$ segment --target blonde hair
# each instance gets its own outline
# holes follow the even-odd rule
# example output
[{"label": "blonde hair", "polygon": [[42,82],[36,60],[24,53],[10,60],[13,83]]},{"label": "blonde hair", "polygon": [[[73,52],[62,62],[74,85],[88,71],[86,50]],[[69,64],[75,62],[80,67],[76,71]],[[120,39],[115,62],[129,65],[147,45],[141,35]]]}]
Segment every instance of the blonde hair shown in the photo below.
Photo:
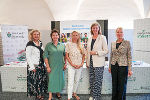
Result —
[{"label": "blonde hair", "polygon": [[102,35],[101,28],[100,24],[97,23],[93,23],[91,26],[91,35],[93,35],[92,28],[94,26],[98,26],[99,28],[98,34]]},{"label": "blonde hair", "polygon": [[[38,32],[40,36],[40,34],[41,34],[39,30],[32,30],[29,34],[29,40],[32,41],[33,41],[33,34],[34,32]],[[39,39],[40,41],[40,38]]]},{"label": "blonde hair", "polygon": [[70,34],[73,35],[73,33],[78,33],[79,37],[77,41],[77,46],[80,51],[81,54],[83,54],[83,47],[82,49],[81,44],[80,33],[76,31],[74,31]]},{"label": "blonde hair", "polygon": [[122,30],[123,32],[123,28],[121,27],[119,27],[116,29],[116,33],[118,30]]}]

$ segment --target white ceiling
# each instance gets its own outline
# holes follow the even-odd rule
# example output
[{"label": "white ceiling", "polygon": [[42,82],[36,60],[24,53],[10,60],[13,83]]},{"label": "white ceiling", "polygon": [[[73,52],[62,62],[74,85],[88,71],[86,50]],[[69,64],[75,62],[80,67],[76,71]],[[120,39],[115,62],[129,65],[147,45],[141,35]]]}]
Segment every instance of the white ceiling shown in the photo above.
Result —
[{"label": "white ceiling", "polygon": [[109,29],[113,29],[119,26],[121,26],[125,28],[132,29],[133,27],[133,23],[135,19],[148,18],[150,18],[150,0],[0,0],[0,24],[21,25],[27,25],[31,28],[43,29],[45,30],[50,29],[50,22],[54,20],[58,21],[69,20],[87,20],[104,19],[108,19],[108,27]]},{"label": "white ceiling", "polygon": [[49,8],[52,13],[55,20],[84,20],[103,19],[108,19],[109,21],[109,28],[114,28],[120,26],[124,26],[127,28],[132,28],[133,26],[133,20],[138,19],[145,18],[149,18],[150,16],[150,0],[45,0]]},{"label": "white ceiling", "polygon": [[47,4],[55,19],[56,20],[64,20],[81,19],[93,19],[102,18],[109,18],[125,16],[137,17],[140,18],[140,17],[145,18],[150,17],[149,15],[150,11],[150,0],[45,0],[45,1]]}]

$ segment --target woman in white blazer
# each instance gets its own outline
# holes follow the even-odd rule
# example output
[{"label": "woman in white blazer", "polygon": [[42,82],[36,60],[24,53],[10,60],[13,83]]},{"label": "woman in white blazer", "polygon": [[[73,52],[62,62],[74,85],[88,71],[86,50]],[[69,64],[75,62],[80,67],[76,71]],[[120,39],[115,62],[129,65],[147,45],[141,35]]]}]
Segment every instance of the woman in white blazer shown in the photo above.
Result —
[{"label": "woman in white blazer", "polygon": [[90,96],[89,100],[99,100],[101,96],[102,82],[103,78],[103,74],[105,62],[105,57],[107,53],[108,55],[108,48],[106,38],[105,36],[101,34],[101,28],[99,24],[97,23],[93,23],[91,26],[91,33],[92,37],[89,38],[87,48],[87,63],[86,61],[87,66],[89,69],[89,76],[90,88],[90,92],[91,98]]},{"label": "woman in white blazer", "polygon": [[40,32],[38,30],[34,30],[29,34],[30,38],[29,36],[30,41],[27,43],[26,50],[26,58],[28,66],[27,69],[27,95],[28,97],[33,96],[37,96],[35,97],[39,100],[43,100],[44,99],[42,95],[44,94],[42,93],[47,93],[47,75],[46,70],[44,65],[43,54],[43,46],[41,41],[40,40]]}]

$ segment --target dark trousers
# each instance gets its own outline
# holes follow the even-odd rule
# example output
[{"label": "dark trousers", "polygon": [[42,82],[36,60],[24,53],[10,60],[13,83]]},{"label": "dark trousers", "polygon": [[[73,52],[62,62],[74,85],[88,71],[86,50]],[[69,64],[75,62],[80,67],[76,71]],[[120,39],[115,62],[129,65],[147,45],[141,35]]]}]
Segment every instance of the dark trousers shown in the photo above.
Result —
[{"label": "dark trousers", "polygon": [[126,91],[127,81],[128,71],[128,67],[126,66],[119,66],[117,62],[115,65],[111,65],[111,69],[112,79],[112,100],[126,100]]}]

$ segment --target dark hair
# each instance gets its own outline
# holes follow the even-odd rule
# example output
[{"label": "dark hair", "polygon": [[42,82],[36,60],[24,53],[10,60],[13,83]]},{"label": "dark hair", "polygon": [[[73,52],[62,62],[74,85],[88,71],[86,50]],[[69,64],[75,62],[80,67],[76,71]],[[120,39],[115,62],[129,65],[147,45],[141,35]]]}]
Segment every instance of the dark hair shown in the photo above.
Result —
[{"label": "dark hair", "polygon": [[102,35],[100,34],[102,34],[101,29],[101,28],[100,24],[96,23],[93,23],[91,26],[91,35],[93,35],[92,28],[94,26],[98,26],[99,28],[98,34]]},{"label": "dark hair", "polygon": [[50,35],[52,39],[52,34],[54,33],[58,33],[59,37],[60,36],[59,31],[55,29],[54,28],[51,32],[51,33]]},{"label": "dark hair", "polygon": [[62,36],[63,34],[65,39],[66,37],[65,33],[62,33],[61,36],[61,38],[63,38]]}]

